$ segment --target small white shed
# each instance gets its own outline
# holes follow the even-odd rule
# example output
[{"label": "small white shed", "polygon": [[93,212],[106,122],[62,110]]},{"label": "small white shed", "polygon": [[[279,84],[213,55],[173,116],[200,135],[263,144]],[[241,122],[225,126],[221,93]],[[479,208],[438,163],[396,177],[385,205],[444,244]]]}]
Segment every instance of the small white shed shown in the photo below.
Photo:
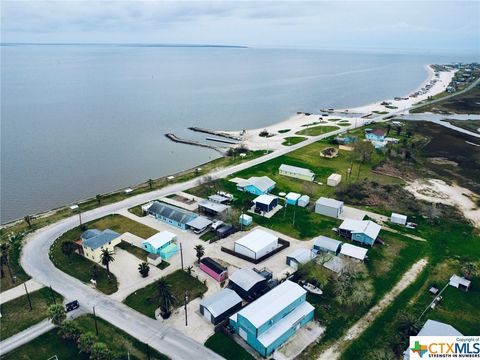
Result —
[{"label": "small white shed", "polygon": [[328,178],[327,181],[327,185],[330,186],[334,187],[340,184],[340,183],[342,179],[342,175],[336,173],[332,173]]},{"label": "small white shed", "polygon": [[235,241],[234,246],[234,251],[238,253],[246,256],[252,259],[258,259],[262,257],[276,249],[278,245],[278,237],[273,234],[268,232],[261,229],[255,229],[245,236]]},{"label": "small white shed", "polygon": [[343,208],[344,202],[329,198],[321,197],[316,201],[315,206],[315,212],[323,215],[332,217],[337,218],[343,213]]},{"label": "small white shed", "polygon": [[392,213],[391,216],[390,220],[391,222],[396,224],[405,225],[407,221],[407,216],[405,215],[400,214],[396,213]]},{"label": "small white shed", "polygon": [[301,207],[307,207],[310,201],[310,197],[307,195],[303,195],[298,199],[297,204],[297,205]]}]

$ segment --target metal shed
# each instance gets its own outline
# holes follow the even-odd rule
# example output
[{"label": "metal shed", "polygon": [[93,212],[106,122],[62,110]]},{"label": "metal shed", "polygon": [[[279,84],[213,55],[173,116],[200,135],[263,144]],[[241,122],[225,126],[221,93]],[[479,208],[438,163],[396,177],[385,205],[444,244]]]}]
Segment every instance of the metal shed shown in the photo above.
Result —
[{"label": "metal shed", "polygon": [[234,291],[230,289],[226,288],[210,297],[205,299],[200,302],[200,313],[210,322],[215,325],[219,323],[223,320],[239,310],[242,306],[242,298]]},{"label": "metal shed", "polygon": [[255,229],[245,236],[235,241],[234,246],[234,251],[240,254],[244,255],[253,259],[258,259],[262,257],[276,249],[278,245],[278,237],[275,235],[261,229]]}]

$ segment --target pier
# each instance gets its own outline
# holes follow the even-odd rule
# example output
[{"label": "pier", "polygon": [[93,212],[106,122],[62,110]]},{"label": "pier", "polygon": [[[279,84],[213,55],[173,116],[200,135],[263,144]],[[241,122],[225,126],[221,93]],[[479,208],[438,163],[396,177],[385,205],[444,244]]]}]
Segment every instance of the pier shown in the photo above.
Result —
[{"label": "pier", "polygon": [[225,151],[222,149],[213,145],[206,144],[196,141],[187,139],[183,139],[176,136],[176,135],[172,133],[168,133],[164,135],[169,139],[174,142],[179,143],[197,146],[208,148],[212,149],[217,151],[223,155],[225,154]]},{"label": "pier", "polygon": [[199,132],[208,134],[233,140],[240,141],[241,139],[240,137],[232,135],[231,134],[219,131],[216,131],[198,127],[189,127],[189,129],[195,132]]}]

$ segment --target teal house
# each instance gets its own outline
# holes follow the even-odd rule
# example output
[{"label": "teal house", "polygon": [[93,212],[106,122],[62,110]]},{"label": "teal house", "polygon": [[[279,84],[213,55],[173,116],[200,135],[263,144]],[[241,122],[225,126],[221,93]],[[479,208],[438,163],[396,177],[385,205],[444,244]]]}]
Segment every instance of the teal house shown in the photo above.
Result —
[{"label": "teal house", "polygon": [[274,189],[276,184],[273,180],[266,176],[260,177],[251,177],[247,180],[243,180],[237,183],[237,189],[241,191],[250,193],[256,195],[261,195],[269,193],[270,191]]},{"label": "teal house", "polygon": [[178,247],[176,243],[177,237],[175,234],[168,231],[163,231],[158,233],[143,241],[142,244],[143,249],[152,254],[156,254],[160,256],[165,261],[178,252]]},{"label": "teal house", "polygon": [[243,339],[262,356],[267,357],[292,336],[303,326],[312,320],[314,316],[314,307],[306,301],[306,292],[302,287],[295,283],[287,280],[270,291],[229,318],[229,324],[235,331]]},{"label": "teal house", "polygon": [[370,129],[366,129],[365,132],[365,138],[371,141],[375,141],[382,142],[385,140],[386,132],[386,130],[382,129],[373,129],[375,130]]}]

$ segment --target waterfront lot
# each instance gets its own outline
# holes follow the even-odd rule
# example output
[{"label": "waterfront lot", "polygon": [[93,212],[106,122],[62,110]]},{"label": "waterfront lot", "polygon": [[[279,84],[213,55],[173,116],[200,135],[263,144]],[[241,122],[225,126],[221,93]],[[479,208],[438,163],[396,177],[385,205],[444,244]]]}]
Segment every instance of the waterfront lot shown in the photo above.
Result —
[{"label": "waterfront lot", "polygon": [[[118,281],[113,273],[109,279],[106,269],[78,254],[74,253],[69,257],[65,256],[61,250],[61,246],[64,241],[76,241],[83,231],[80,226],[68,231],[55,241],[51,249],[50,257],[56,267],[70,275],[86,283],[90,281],[93,267],[97,267],[97,289],[107,294],[112,294],[118,290]],[[158,231],[120,215],[110,215],[85,224],[86,228],[103,230],[110,229],[119,233],[129,232],[143,238],[151,236]],[[136,271],[135,268],[130,271]]]}]

